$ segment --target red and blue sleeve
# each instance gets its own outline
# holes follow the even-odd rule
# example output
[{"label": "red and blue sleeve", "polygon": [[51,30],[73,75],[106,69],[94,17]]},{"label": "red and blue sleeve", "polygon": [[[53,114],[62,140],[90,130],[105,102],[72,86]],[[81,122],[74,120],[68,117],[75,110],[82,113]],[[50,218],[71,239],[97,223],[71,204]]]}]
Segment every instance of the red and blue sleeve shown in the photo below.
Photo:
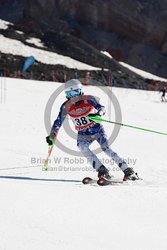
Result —
[{"label": "red and blue sleeve", "polygon": [[104,106],[101,105],[97,99],[98,98],[96,98],[93,96],[88,96],[88,99],[87,99],[90,104],[97,110],[97,115],[101,115],[100,116],[104,115],[106,111]]},{"label": "red and blue sleeve", "polygon": [[65,119],[67,114],[66,111],[65,103],[63,103],[61,107],[58,115],[56,119],[53,124],[52,128],[51,129],[51,133],[49,134],[53,134],[56,135],[58,132],[62,124]]}]

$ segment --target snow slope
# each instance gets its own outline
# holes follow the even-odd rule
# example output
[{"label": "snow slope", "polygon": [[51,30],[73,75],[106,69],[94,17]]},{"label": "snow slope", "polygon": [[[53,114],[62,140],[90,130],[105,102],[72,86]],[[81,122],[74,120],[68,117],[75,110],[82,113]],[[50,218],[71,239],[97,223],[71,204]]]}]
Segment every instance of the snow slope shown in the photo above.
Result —
[{"label": "snow slope", "polygon": [[[65,56],[52,52],[40,49],[41,48],[39,47],[44,48],[44,47],[40,39],[33,38],[33,37],[25,41],[31,44],[34,44],[40,48],[34,48],[23,43],[17,40],[8,38],[0,34],[0,51],[6,54],[20,55],[21,56],[27,57],[33,55],[38,61],[43,63],[46,64],[59,65],[57,64],[63,65],[69,68],[73,68],[85,70],[100,70],[100,68],[89,65],[76,60],[67,56]],[[7,29],[9,25],[13,24],[0,19],[0,29]],[[16,31],[17,33],[21,31]]]},{"label": "snow slope", "polygon": [[6,30],[6,28],[7,30],[9,25],[14,25],[12,23],[5,21],[1,19],[0,20],[0,29]]},{"label": "snow slope", "polygon": [[119,62],[121,65],[127,68],[133,72],[137,73],[137,74],[149,79],[152,79],[158,81],[163,81],[167,82],[167,79],[165,78],[160,77],[144,71],[140,69],[134,67],[130,65],[123,62]]},{"label": "snow slope", "polygon": [[[155,75],[142,70],[132,66],[126,63],[120,61],[119,63],[126,68],[127,68],[133,72],[134,72],[139,75],[145,78],[152,79],[158,81],[163,81],[167,82],[167,79],[165,78],[160,77]],[[110,58],[114,58],[106,51],[101,51],[101,53],[109,57]]]},{"label": "snow slope", "polygon": [[[1,86],[6,85],[6,102],[0,105],[1,120],[0,141],[1,156],[0,161],[0,191],[1,195],[0,216],[0,250],[56,250],[74,250],[78,249],[99,250],[121,249],[136,250],[158,250],[167,249],[166,233],[167,217],[167,197],[166,136],[149,133],[121,127],[120,133],[111,147],[129,162],[144,180],[139,184],[101,187],[97,186],[83,186],[80,181],[85,176],[96,176],[96,173],[86,169],[88,165],[84,158],[71,155],[55,146],[52,155],[49,171],[43,171],[41,161],[47,156],[47,146],[45,142],[46,131],[44,123],[44,113],[47,102],[53,92],[62,86],[60,83],[41,82],[16,79],[1,79]],[[139,90],[113,88],[113,92],[119,101],[122,112],[123,122],[152,129],[166,132],[167,118],[166,114],[167,104],[159,101],[160,97],[158,93]],[[68,135],[62,127],[57,138],[69,148],[78,151],[75,140]],[[101,98],[101,102],[107,106],[108,102],[105,92],[97,87],[88,86],[83,90],[87,93],[93,93]],[[116,177],[122,178],[123,174],[119,170],[104,154],[100,152],[99,156]],[[64,98],[63,91],[56,99],[51,112],[52,122],[57,116],[59,107]],[[111,124],[103,124],[109,137],[113,129]],[[112,107],[113,121],[115,116],[112,103]],[[97,148],[96,142],[91,148]],[[54,163],[55,158],[61,162]]]},{"label": "snow slope", "polygon": [[69,57],[65,56],[52,52],[44,50],[31,47],[27,45],[25,45],[21,42],[17,40],[13,39],[10,39],[1,35],[0,36],[0,51],[7,54],[9,53],[15,55],[20,55],[26,57],[33,55],[36,59],[37,60],[45,64],[59,65],[57,64],[59,64],[67,66],[68,68],[72,68],[90,70],[98,70],[101,68],[94,67],[78,61]]}]

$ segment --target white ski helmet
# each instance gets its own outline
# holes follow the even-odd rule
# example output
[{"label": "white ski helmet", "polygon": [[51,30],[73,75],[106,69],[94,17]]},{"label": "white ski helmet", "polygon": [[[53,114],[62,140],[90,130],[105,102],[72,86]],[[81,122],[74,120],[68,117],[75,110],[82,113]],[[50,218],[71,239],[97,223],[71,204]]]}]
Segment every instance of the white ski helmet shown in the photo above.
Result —
[{"label": "white ski helmet", "polygon": [[81,82],[78,80],[76,79],[72,79],[68,81],[65,84],[65,93],[67,98],[69,99],[73,97],[77,96],[81,94],[82,86]]}]

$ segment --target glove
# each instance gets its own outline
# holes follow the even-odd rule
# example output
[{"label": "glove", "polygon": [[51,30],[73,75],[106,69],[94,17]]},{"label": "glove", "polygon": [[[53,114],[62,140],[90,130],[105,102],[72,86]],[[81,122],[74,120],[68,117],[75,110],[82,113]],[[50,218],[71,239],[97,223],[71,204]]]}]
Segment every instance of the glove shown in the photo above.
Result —
[{"label": "glove", "polygon": [[50,135],[46,137],[46,141],[50,147],[51,146],[54,144],[54,135]]},{"label": "glove", "polygon": [[102,110],[98,111],[97,113],[93,113],[88,115],[88,118],[91,117],[101,116],[105,114],[104,113]]},{"label": "glove", "polygon": [[97,113],[94,114],[90,114],[86,117],[90,118],[88,117],[95,117],[100,115]]},{"label": "glove", "polygon": [[98,118],[101,116],[97,113],[94,114],[90,114],[87,116],[90,121],[99,122],[96,120],[93,120],[93,117],[95,119],[95,117]]}]

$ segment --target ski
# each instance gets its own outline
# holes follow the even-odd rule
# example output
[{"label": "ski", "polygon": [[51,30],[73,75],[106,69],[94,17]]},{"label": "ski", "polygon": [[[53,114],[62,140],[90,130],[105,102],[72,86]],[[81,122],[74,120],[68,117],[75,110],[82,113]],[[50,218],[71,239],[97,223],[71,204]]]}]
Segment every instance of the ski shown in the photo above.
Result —
[{"label": "ski", "polygon": [[101,186],[109,185],[113,185],[122,184],[125,182],[122,180],[113,179],[111,180],[107,180],[103,178],[101,178],[97,180],[93,179],[89,177],[85,177],[82,181],[82,183],[86,185],[89,184],[97,184]]},{"label": "ski", "polygon": [[123,180],[113,180],[115,179],[108,180],[103,178],[99,178],[101,179],[98,179],[97,184],[101,186],[112,185],[122,184],[125,183]]},{"label": "ski", "polygon": [[144,179],[138,177],[138,179],[134,180],[125,180],[127,181],[123,180],[118,180],[114,179],[108,180],[104,178],[100,178],[97,182],[97,184],[101,186],[114,185],[124,184],[127,185],[131,184],[140,183],[138,182]]},{"label": "ski", "polygon": [[137,182],[142,180],[142,178],[138,178],[137,180],[128,180],[124,181],[120,179],[114,179],[114,178],[110,180],[104,179],[106,178],[101,178],[97,180],[93,179],[89,177],[85,177],[82,181],[82,183],[86,185],[89,184],[98,184],[100,186],[115,185],[125,184],[126,185],[134,183],[138,183]]},{"label": "ski", "polygon": [[82,181],[83,184],[90,184],[97,183],[97,180],[93,179],[89,177],[85,177]]}]

